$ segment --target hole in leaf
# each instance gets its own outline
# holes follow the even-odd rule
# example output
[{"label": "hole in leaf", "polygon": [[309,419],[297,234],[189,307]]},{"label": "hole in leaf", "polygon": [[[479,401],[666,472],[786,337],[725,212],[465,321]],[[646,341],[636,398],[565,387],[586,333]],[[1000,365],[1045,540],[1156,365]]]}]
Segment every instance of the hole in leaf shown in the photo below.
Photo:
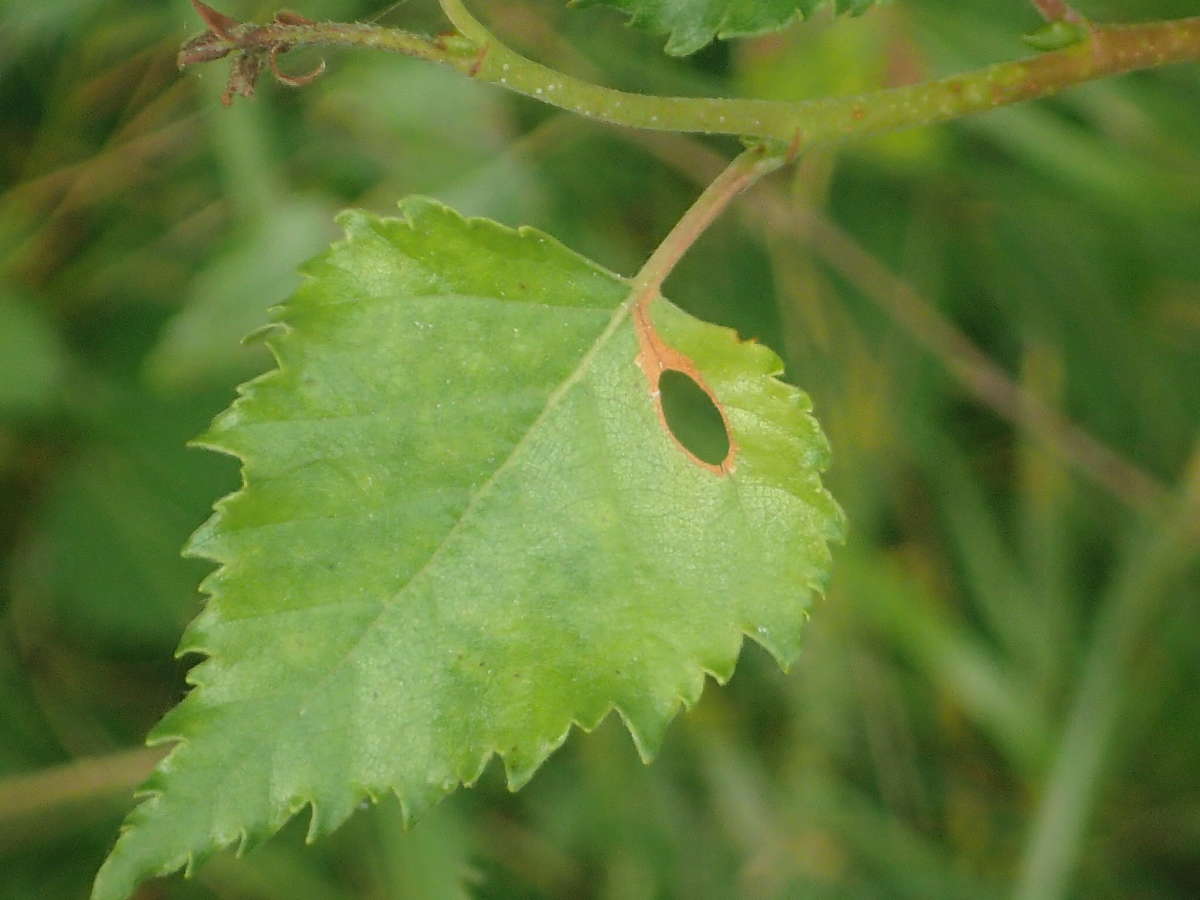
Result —
[{"label": "hole in leaf", "polygon": [[658,384],[663,413],[670,431],[683,447],[704,463],[715,466],[720,465],[726,458],[730,445],[724,422],[720,412],[710,397],[695,380],[681,371],[668,369],[661,374]]}]

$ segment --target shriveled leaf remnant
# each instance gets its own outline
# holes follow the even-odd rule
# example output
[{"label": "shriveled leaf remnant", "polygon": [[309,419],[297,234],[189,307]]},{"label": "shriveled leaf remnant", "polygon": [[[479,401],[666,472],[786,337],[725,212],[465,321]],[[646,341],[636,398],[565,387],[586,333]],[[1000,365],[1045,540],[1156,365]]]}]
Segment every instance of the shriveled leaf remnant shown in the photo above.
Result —
[{"label": "shriveled leaf remnant", "polygon": [[200,443],[242,459],[244,483],[195,535],[188,550],[221,564],[203,585],[211,597],[180,647],[209,657],[191,671],[192,693],[154,730],[152,742],[180,741],[152,778],[96,882],[94,900],[119,900],[146,878],[192,866],[224,845],[255,845],[309,806],[312,837],[339,826],[360,801],[395,790],[410,817],[479,775],[493,753],[502,757],[511,787],[520,787],[576,724],[590,730],[615,708],[648,760],[677,709],[698,699],[706,672],[723,681],[731,675],[745,634],[785,664],[795,656],[806,609],[828,574],[827,541],[841,534],[841,513],[818,481],[828,450],[803,393],[775,379],[782,366],[774,353],[657,301],[653,319],[663,339],[691,358],[723,409],[737,455],[721,474],[698,464],[664,428],[642,371],[627,302],[629,284],[535,231],[467,219],[430,200],[410,199],[400,220],[345,213],[347,239],[307,266],[305,284],[279,311],[269,341],[279,367],[249,383]]},{"label": "shriveled leaf remnant", "polygon": [[668,35],[665,51],[672,55],[684,56],[703,48],[715,38],[732,38],[749,36],[781,29],[797,18],[803,19],[823,8],[830,8],[836,13],[860,14],[883,0],[578,0],[577,6],[603,5],[617,8],[627,13],[631,25],[649,32]]}]

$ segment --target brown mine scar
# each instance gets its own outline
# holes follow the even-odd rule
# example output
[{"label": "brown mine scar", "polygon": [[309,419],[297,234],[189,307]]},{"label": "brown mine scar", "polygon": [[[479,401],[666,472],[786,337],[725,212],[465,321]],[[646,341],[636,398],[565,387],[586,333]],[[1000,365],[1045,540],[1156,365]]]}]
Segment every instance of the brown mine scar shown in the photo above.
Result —
[{"label": "brown mine scar", "polygon": [[[634,302],[632,313],[639,349],[636,361],[648,381],[656,412],[661,426],[692,463],[719,476],[726,476],[734,470],[738,446],[724,408],[690,357],[665,343],[658,333],[650,317],[649,306],[659,295],[655,292]],[[668,371],[677,371],[693,380],[708,397],[719,413],[729,444],[726,455],[719,464],[709,463],[697,457],[675,435],[667,421],[661,395],[660,383],[662,375]]]}]

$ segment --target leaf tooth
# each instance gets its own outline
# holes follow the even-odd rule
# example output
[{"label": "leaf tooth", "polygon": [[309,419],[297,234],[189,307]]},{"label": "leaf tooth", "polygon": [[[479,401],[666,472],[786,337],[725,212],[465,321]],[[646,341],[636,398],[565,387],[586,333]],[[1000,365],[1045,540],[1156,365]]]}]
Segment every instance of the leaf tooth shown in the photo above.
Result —
[{"label": "leaf tooth", "polygon": [[[211,833],[209,841],[197,848],[193,848],[186,852],[182,866],[185,878],[190,878],[194,876],[196,870],[211,858],[237,844],[240,840],[239,831],[223,831]],[[177,864],[170,869],[161,873],[165,875],[177,870],[181,867]]]},{"label": "leaf tooth", "polygon": [[244,462],[242,454],[236,446],[228,438],[229,433],[233,431],[241,421],[240,416],[235,414],[235,407],[232,407],[214,421],[207,430],[193,438],[188,443],[189,447],[209,450],[233,457]]},{"label": "leaf tooth", "polygon": [[[491,748],[476,754],[473,762],[470,766],[461,767],[456,775],[457,783],[465,787],[473,787],[482,776],[491,760],[497,755],[497,750]],[[464,758],[464,764],[470,761]]]},{"label": "leaf tooth", "polygon": [[706,668],[698,663],[692,663],[685,668],[685,681],[678,689],[675,696],[684,709],[691,709],[698,701],[702,695],[705,686],[705,682],[708,672]]},{"label": "leaf tooth", "polygon": [[573,728],[579,726],[584,732],[589,731],[571,719],[556,737],[540,740],[532,750],[526,752],[519,746],[511,748],[508,752],[497,751],[503,762],[508,789],[514,793],[525,786],[549,756],[559,748],[568,738]]},{"label": "leaf tooth", "polygon": [[352,243],[356,238],[373,233],[378,217],[374,216],[362,209],[353,208],[342,211],[335,216],[335,222],[343,229],[345,236],[343,240],[334,242],[328,251],[314,258],[313,263],[327,260],[339,250]]},{"label": "leaf tooth", "polygon": [[347,802],[336,804],[330,802],[320,803],[313,796],[306,800],[310,813],[308,828],[306,829],[305,842],[309,844],[315,843],[320,837],[330,834],[342,824],[368,795],[367,791],[358,787],[350,789]]},{"label": "leaf tooth", "polygon": [[405,827],[409,827],[421,818],[425,813],[439,802],[449,792],[440,784],[423,783],[419,785],[410,785],[404,793],[397,792],[402,808],[402,817]]},{"label": "leaf tooth", "polygon": [[741,651],[743,640],[743,633],[741,628],[734,627],[728,631],[722,644],[711,657],[699,660],[697,664],[702,673],[711,677],[720,685],[724,685],[732,676],[736,668]]},{"label": "leaf tooth", "polygon": [[[222,552],[222,526],[226,517],[225,510],[231,500],[241,493],[240,489],[216,501],[213,508],[214,512],[189,536],[181,552],[184,557],[204,559],[223,564],[228,560]],[[223,565],[201,580],[200,591],[211,596],[223,583]]]},{"label": "leaf tooth", "polygon": [[[787,672],[799,654],[801,646],[801,626],[787,622],[773,623],[767,620],[743,626],[742,634],[766,651],[783,672]],[[801,624],[808,614],[806,609],[802,614]]]},{"label": "leaf tooth", "polygon": [[148,792],[156,792],[166,787],[159,784],[177,766],[179,754],[184,753],[191,730],[188,725],[194,724],[189,705],[185,702],[171,709],[153,726],[146,739],[146,743],[151,746],[174,742],[178,742],[157,766],[146,783]]},{"label": "leaf tooth", "polygon": [[666,709],[634,704],[627,701],[617,704],[615,708],[630,734],[640,758],[646,764],[652,762],[660,749],[666,733],[667,728],[677,712],[680,704],[675,697]]},{"label": "leaf tooth", "polygon": [[[255,344],[262,343],[269,345],[271,340],[278,333],[286,330],[286,326],[278,321],[271,321],[254,329],[241,338],[242,346],[251,346]],[[282,304],[270,307],[267,311],[270,316],[277,317],[286,307]]]},{"label": "leaf tooth", "polygon": [[252,834],[247,828],[242,828],[237,838],[232,844],[235,858],[241,858],[248,852],[261,845],[270,835],[265,835],[260,833]]}]

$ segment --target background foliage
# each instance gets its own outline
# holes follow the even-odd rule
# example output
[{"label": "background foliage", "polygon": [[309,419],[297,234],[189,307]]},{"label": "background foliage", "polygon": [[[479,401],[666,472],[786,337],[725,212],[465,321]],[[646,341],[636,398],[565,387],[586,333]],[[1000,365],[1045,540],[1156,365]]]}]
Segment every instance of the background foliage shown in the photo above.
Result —
[{"label": "background foliage", "polygon": [[[404,835],[394,802],[364,811],[317,849],[303,848],[303,821],[243,859],[219,855],[190,881],[151,886],[145,897],[982,897],[1007,894],[1045,792],[1063,723],[1074,706],[1103,610],[1134,583],[1141,613],[1115,625],[1126,653],[1102,657],[1122,711],[1099,777],[1074,789],[1095,794],[1072,893],[1081,896],[1188,897],[1199,892],[1200,611],[1194,550],[1158,567],[1148,549],[1171,523],[1132,512],[967,393],[920,341],[950,319],[1023,384],[1169,485],[1178,483],[1196,441],[1200,391],[1200,121],[1192,115],[1200,72],[1185,67],[1077,88],[1061,99],[821,154],[760,194],[811,208],[904,277],[940,318],[906,317],[821,228],[781,227],[753,200],[716,227],[668,284],[671,297],[694,313],[777,347],[814,402],[836,453],[827,481],[853,523],[828,599],[816,608],[802,661],[786,676],[751,646],[735,679],[674,724],[656,765],[645,769],[618,723],[570,740],[520,795],[507,795],[495,770]],[[734,142],[655,139],[582,122],[423,64],[365,55],[331,57],[331,75],[301,94],[265,87],[259,101],[220,108],[221,71],[177,76],[173,50],[196,26],[185,4],[51,0],[0,6],[0,876],[0,897],[80,897],[111,841],[145,757],[126,754],[181,693],[187,661],[170,661],[206,567],[177,550],[237,477],[233,462],[183,446],[267,360],[261,346],[238,343],[297,282],[295,266],[338,235],[331,216],[348,204],[388,213],[403,194],[428,193],[468,213],[535,225],[616,271],[632,272],[693,197],[705,146],[731,156]],[[1015,56],[1035,17],[1018,2],[914,0],[832,25],[823,17],[776,35],[670,60],[612,11],[503,0],[485,10],[515,45],[562,68],[635,90],[801,97],[862,89]],[[24,777],[91,756],[113,761],[98,782],[61,769],[53,792],[28,793]],[[382,4],[312,0],[300,11],[318,18],[369,18]],[[384,18],[438,29],[435,10],[414,0]],[[250,19],[272,6],[244,0],[224,11]]]}]

